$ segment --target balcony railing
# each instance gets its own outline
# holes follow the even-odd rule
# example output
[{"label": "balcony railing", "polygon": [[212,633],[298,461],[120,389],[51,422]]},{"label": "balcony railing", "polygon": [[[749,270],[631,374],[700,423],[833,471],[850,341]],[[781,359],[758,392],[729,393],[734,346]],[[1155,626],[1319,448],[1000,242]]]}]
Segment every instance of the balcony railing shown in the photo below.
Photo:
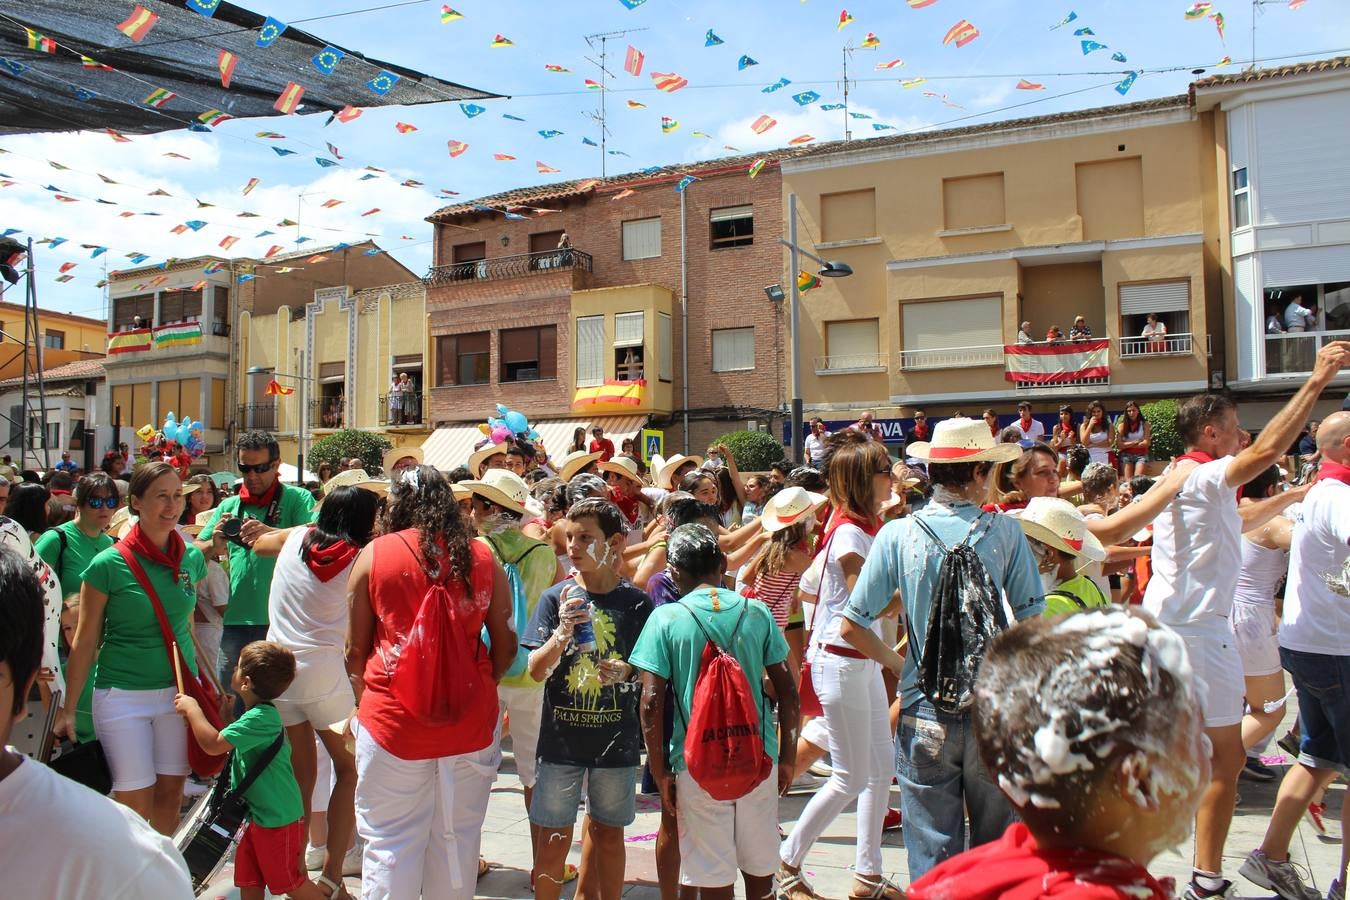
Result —
[{"label": "balcony railing", "polygon": [[815,368],[818,373],[844,372],[882,368],[886,367],[886,360],[884,354],[855,354],[851,355],[838,355],[815,357]]},{"label": "balcony railing", "polygon": [[1314,332],[1297,332],[1265,335],[1265,375],[1303,375],[1311,372],[1319,349],[1328,341],[1350,340],[1350,330],[1337,330]]},{"label": "balcony railing", "polygon": [[310,428],[319,429],[340,429],[344,427],[346,402],[344,396],[315,398],[309,401],[309,414],[308,423]]},{"label": "balcony railing", "polygon": [[386,427],[411,426],[423,424],[423,413],[426,408],[425,395],[419,392],[398,392],[396,405],[390,404],[390,394],[380,395],[378,400],[379,410],[379,425]]},{"label": "balcony railing", "polygon": [[237,426],[240,430],[273,432],[277,431],[277,408],[274,402],[239,405],[237,412]]},{"label": "balcony railing", "polygon": [[1110,376],[1096,377],[1080,378],[1052,383],[1032,382],[1014,382],[1014,386],[1017,392],[1056,393],[1088,393],[1092,389],[1110,385]]},{"label": "balcony railing", "polygon": [[1140,337],[1123,337],[1119,339],[1119,351],[1121,358],[1126,359],[1166,355],[1187,354],[1193,352],[1195,336],[1189,333],[1169,334],[1162,338]]},{"label": "balcony railing", "polygon": [[1003,346],[1004,345],[981,345],[965,347],[901,351],[900,356],[901,369],[909,371],[918,370],[1003,365],[1005,360]]},{"label": "balcony railing", "polygon": [[495,280],[520,277],[569,269],[575,269],[589,272],[593,271],[593,260],[591,254],[575,249],[556,249],[488,259],[433,266],[422,280],[426,285],[437,285],[467,281]]}]

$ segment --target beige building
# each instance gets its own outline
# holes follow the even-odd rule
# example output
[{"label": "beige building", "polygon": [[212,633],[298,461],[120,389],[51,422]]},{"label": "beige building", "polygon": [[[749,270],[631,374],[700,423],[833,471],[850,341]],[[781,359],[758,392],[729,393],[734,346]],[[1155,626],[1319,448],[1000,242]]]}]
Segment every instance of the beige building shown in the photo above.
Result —
[{"label": "beige building", "polygon": [[[907,416],[918,405],[937,415],[978,414],[989,405],[1006,414],[1023,398],[1049,413],[1060,403],[1100,398],[1115,412],[1127,398],[1185,395],[1222,382],[1223,364],[1217,342],[1222,321],[1213,119],[1183,96],[958,129],[828,145],[783,162],[784,193],[798,205],[800,243],[822,256],[850,264],[853,277],[829,279],[803,296],[800,356],[805,413],[834,421],[854,420],[861,409],[876,409],[879,418]],[[1011,379],[1025,368],[1006,355],[1026,320],[1037,343],[1055,325],[1066,335],[1079,315],[1105,344],[1092,374],[1053,384]],[[1168,328],[1162,342],[1140,336],[1151,312]]]}]

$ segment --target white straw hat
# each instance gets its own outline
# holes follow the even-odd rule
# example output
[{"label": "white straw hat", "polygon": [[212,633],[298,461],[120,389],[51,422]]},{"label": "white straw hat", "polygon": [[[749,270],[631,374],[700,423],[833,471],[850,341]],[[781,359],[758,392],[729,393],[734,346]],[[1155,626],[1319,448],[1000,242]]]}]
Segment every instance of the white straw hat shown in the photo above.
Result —
[{"label": "white straw hat", "polygon": [[939,422],[934,427],[931,441],[915,442],[906,449],[905,454],[931,463],[1009,462],[1020,457],[1023,448],[1016,444],[996,444],[985,421],[966,418],[949,418]]},{"label": "white straw hat", "polygon": [[1088,530],[1087,521],[1079,511],[1066,500],[1049,497],[1033,497],[1025,508],[1008,513],[1016,518],[1027,536],[1087,561],[1100,562],[1106,559],[1106,550],[1097,538]]},{"label": "white straw hat", "polygon": [[[382,479],[376,479],[372,477],[364,470],[342,470],[322,485],[325,498],[337,487],[349,486],[370,491],[386,496],[390,487],[390,481]],[[321,506],[324,500],[320,500],[316,507]]]},{"label": "white straw hat", "polygon": [[385,451],[382,458],[382,468],[387,473],[392,471],[393,464],[404,458],[413,458],[415,465],[421,465],[425,459],[421,447],[404,447],[402,448],[395,448]]},{"label": "white straw hat", "polygon": [[611,460],[599,462],[599,467],[602,471],[616,473],[630,479],[641,486],[647,485],[640,476],[637,463],[631,458],[624,456],[615,456]]},{"label": "white straw hat", "polygon": [[604,454],[597,452],[592,453],[583,450],[568,453],[562,460],[558,470],[559,477],[565,482],[570,481],[579,471],[592,462],[598,461]]},{"label": "white straw hat", "polygon": [[810,492],[799,486],[783,488],[766,502],[760,518],[761,525],[766,532],[776,532],[792,526],[812,516],[827,500],[827,496]]},{"label": "white straw hat", "polygon": [[523,515],[527,513],[528,502],[531,498],[528,487],[519,476],[507,469],[492,469],[485,472],[481,480],[468,480],[458,483],[458,487],[511,511]]},{"label": "white straw hat", "polygon": [[692,463],[695,468],[702,466],[704,459],[696,454],[687,456],[677,453],[668,460],[663,460],[659,457],[653,457],[653,468],[656,473],[656,485],[666,490],[674,490],[676,486],[672,482],[673,475],[681,466]]},{"label": "white straw hat", "polygon": [[507,444],[503,442],[485,446],[472,454],[469,458],[467,466],[471,474],[475,477],[482,475],[482,466],[487,460],[496,455],[505,455],[507,451]]}]

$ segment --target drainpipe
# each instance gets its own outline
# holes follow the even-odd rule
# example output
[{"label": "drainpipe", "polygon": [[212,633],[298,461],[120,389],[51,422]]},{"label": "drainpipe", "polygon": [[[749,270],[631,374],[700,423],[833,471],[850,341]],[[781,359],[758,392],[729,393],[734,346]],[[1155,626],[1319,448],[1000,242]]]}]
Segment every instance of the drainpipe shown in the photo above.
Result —
[{"label": "drainpipe", "polygon": [[686,189],[680,195],[680,259],[681,277],[680,297],[682,324],[682,384],[683,452],[687,455],[689,451],[689,423],[688,332],[687,283],[688,284],[686,226]]}]

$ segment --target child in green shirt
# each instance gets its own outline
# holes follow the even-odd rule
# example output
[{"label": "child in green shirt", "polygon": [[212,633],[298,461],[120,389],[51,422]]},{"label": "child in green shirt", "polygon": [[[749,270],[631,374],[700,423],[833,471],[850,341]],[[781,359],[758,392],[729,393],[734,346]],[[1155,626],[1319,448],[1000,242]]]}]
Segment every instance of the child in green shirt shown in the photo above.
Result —
[{"label": "child in green shirt", "polygon": [[1091,579],[1078,571],[1088,564],[1105,560],[1105,547],[1088,531],[1086,518],[1071,504],[1060,498],[1036,497],[1029,502],[1026,508],[1010,513],[1017,518],[1037,558],[1043,581],[1055,584],[1045,595],[1045,617],[1108,606],[1110,602]]},{"label": "child in green shirt", "polygon": [[[319,900],[338,895],[344,888],[323,877],[312,883],[300,862],[307,838],[302,797],[292,768],[289,744],[284,739],[281,748],[245,793],[250,818],[236,851],[235,884],[243,900],[263,900],[264,888],[277,896],[289,896],[298,900]],[[230,769],[231,784],[241,783],[284,730],[280,716],[271,701],[288,689],[295,674],[295,658],[290,650],[274,642],[256,641],[244,647],[232,677],[231,690],[246,704],[245,714],[219,732],[206,719],[195,699],[179,692],[174,707],[185,718],[200,746],[209,753],[220,754],[234,751]]]}]

